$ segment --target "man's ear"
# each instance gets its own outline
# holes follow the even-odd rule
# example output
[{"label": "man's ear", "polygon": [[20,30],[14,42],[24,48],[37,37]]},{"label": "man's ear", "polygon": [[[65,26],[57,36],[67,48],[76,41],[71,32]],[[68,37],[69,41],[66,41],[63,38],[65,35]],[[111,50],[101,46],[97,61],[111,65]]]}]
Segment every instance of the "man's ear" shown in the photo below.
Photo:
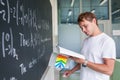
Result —
[{"label": "man's ear", "polygon": [[93,18],[92,22],[96,24],[96,20],[97,19]]}]

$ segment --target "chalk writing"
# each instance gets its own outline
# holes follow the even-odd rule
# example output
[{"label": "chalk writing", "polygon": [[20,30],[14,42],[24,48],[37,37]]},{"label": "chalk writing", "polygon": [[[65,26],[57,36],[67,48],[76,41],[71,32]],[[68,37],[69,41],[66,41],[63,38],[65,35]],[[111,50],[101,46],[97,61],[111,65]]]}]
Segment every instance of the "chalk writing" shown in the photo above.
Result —
[{"label": "chalk writing", "polygon": [[[32,75],[37,72],[38,73],[38,71],[34,70],[34,67],[38,69],[40,74],[35,74],[41,77],[47,66],[49,59],[49,57],[52,52],[52,38],[51,15],[47,14],[46,16],[46,12],[52,13],[48,10],[49,11],[42,11],[42,8],[45,6],[40,4],[42,3],[36,4],[39,2],[41,2],[41,0],[4,0],[0,0],[0,22],[1,26],[0,33],[0,73],[0,80],[23,80],[30,75]],[[39,79],[34,77],[28,80],[32,80],[35,79],[35,80]],[[47,5],[46,8],[51,10],[50,6]],[[42,61],[46,61],[44,63],[44,65]],[[36,71],[32,73],[31,72],[31,71]],[[44,1],[48,3],[49,1]],[[29,1],[31,2],[29,3],[28,1]],[[34,1],[35,3],[35,4],[33,3]],[[9,66],[9,70],[8,68]]]},{"label": "chalk writing", "polygon": [[[10,77],[10,79],[9,80],[18,80],[14,77]],[[6,78],[3,78],[3,80],[8,80]]]},{"label": "chalk writing", "polygon": [[10,55],[17,60],[18,60],[18,55],[16,54],[16,50],[13,45],[13,38],[12,29],[10,27],[9,31],[10,29],[10,33],[7,33],[3,32],[2,35],[2,51],[4,59],[6,56],[6,54]]},{"label": "chalk writing", "polygon": [[29,64],[29,68],[32,68],[36,63],[37,65],[37,59],[32,59],[32,60]]},{"label": "chalk writing", "polygon": [[[3,0],[0,1],[0,2],[2,6],[7,7],[7,11],[3,10],[0,11],[0,14],[2,14],[2,17],[4,21],[7,21],[7,23],[10,23],[10,10],[9,1],[8,0],[4,0],[6,1],[6,5],[4,1],[3,3]],[[7,13],[8,15],[6,15]],[[5,17],[7,16],[7,18]]]},{"label": "chalk writing", "polygon": [[36,48],[34,47],[42,44],[40,43],[44,43],[47,42],[51,40],[52,39],[48,37],[47,39],[47,37],[45,38],[42,37],[41,34],[33,33],[32,32],[29,39],[25,38],[25,35],[21,33],[19,33],[20,37],[20,46],[25,47],[23,46],[30,47]]},{"label": "chalk writing", "polygon": [[[37,30],[41,28],[39,24],[37,24],[36,11],[37,10],[33,10],[29,8],[26,10],[28,12],[25,12],[25,10],[23,4],[19,4],[19,0],[17,0],[16,5],[17,6],[10,6],[10,4],[9,0],[3,0],[5,1],[1,0],[0,0],[0,4],[5,8],[7,8],[7,10],[3,9],[0,10],[0,16],[2,17],[3,21],[7,21],[5,22],[10,23],[12,18],[15,19],[16,19],[16,25],[18,26],[19,25],[23,25],[23,27],[26,23],[29,27],[35,28]],[[21,14],[23,15],[18,15]]]},{"label": "chalk writing", "polygon": [[17,80],[15,77],[11,77],[10,80]]},{"label": "chalk writing", "polygon": [[43,57],[45,51],[45,47],[44,45],[41,53],[39,57],[38,55],[38,60],[42,57]]},{"label": "chalk writing", "polygon": [[21,75],[22,75],[27,72],[26,68],[23,63],[22,64],[21,63],[19,67],[21,68]]}]

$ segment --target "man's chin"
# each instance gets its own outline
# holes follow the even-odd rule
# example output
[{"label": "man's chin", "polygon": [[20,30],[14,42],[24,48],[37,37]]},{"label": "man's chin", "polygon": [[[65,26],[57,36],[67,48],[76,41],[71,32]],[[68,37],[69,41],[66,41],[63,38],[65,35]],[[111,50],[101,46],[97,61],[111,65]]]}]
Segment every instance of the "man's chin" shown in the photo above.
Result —
[{"label": "man's chin", "polygon": [[86,33],[87,36],[91,36],[90,35]]},{"label": "man's chin", "polygon": [[92,36],[90,34],[86,32],[85,35],[88,36]]}]

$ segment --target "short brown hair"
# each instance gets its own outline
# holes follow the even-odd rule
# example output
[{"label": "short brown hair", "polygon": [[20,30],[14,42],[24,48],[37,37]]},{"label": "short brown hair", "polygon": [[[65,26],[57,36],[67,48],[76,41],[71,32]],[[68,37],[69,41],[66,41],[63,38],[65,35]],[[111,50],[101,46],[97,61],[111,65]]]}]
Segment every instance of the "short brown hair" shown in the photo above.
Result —
[{"label": "short brown hair", "polygon": [[78,21],[77,19],[78,23],[83,21],[84,18],[86,20],[92,22],[93,19],[96,19],[96,24],[98,25],[96,16],[92,13],[90,12],[83,12],[85,13],[81,13],[78,17]]}]

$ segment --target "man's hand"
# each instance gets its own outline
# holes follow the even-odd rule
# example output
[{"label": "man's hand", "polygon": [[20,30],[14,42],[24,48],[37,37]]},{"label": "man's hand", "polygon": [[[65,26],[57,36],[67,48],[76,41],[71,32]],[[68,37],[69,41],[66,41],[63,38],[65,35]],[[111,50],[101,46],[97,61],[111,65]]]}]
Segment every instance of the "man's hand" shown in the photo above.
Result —
[{"label": "man's hand", "polygon": [[70,58],[76,62],[82,64],[85,62],[85,59],[83,59],[75,57],[70,56],[69,58]]},{"label": "man's hand", "polygon": [[63,77],[69,77],[72,73],[72,71],[71,70],[67,70],[63,73]]}]

